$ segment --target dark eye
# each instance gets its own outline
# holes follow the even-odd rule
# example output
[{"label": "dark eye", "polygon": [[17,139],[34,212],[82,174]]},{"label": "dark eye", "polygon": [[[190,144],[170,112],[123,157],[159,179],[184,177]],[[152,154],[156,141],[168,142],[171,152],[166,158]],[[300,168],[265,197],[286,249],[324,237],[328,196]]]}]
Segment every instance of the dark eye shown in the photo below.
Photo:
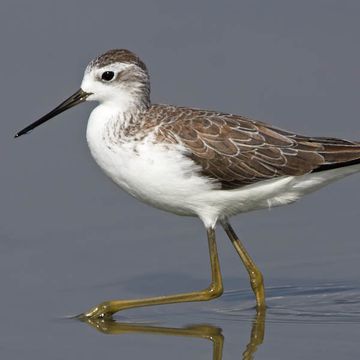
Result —
[{"label": "dark eye", "polygon": [[102,80],[106,81],[110,81],[114,78],[114,74],[115,75],[113,71],[107,71],[103,72],[101,76]]}]

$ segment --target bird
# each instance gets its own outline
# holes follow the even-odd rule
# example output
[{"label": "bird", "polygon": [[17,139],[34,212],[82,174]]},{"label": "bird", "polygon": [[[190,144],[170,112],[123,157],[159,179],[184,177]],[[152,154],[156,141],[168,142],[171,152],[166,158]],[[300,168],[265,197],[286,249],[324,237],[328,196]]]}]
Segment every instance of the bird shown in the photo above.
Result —
[{"label": "bird", "polygon": [[216,225],[220,225],[225,231],[248,272],[251,287],[254,293],[257,311],[266,309],[265,291],[263,275],[230,224],[230,217],[246,212],[289,204],[330,183],[360,171],[360,142],[330,137],[313,137],[296,134],[244,116],[207,110],[163,104],[152,104],[150,97],[150,79],[147,67],[137,54],[125,49],[112,49],[93,59],[86,67],[80,89],[47,114],[17,133],[14,137],[20,137],[68,109],[86,101],[97,101],[98,105],[92,111],[88,120],[86,138],[91,153],[95,161],[112,181],[135,198],[152,206],[178,215],[198,217],[206,228],[211,268],[211,281],[208,287],[199,291],[139,299],[103,301],[82,314],[85,319],[110,318],[116,313],[129,308],[194,301],[206,301],[222,296],[223,286],[215,235]]}]

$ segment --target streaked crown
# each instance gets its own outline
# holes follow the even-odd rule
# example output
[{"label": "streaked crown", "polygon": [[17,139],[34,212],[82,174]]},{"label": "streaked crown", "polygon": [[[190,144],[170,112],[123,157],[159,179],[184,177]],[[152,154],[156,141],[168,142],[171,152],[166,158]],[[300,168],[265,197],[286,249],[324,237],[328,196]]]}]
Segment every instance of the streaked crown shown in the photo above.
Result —
[{"label": "streaked crown", "polygon": [[115,63],[133,64],[139,67],[144,71],[147,72],[146,66],[143,62],[137,55],[130,51],[125,49],[112,49],[101,55],[95,59],[90,62],[89,66],[94,67],[102,68]]}]

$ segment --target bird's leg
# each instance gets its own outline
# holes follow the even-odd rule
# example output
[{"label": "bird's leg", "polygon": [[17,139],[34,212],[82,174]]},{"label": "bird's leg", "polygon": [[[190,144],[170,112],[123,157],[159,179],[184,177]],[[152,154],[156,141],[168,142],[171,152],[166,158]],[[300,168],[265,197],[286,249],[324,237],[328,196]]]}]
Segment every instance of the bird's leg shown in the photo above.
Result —
[{"label": "bird's leg", "polygon": [[153,297],[141,299],[123,300],[116,300],[103,302],[91,309],[86,313],[79,316],[79,318],[109,318],[118,311],[132,308],[156,305],[197,301],[207,301],[219,297],[223,292],[223,287],[217,250],[215,236],[215,230],[212,228],[208,228],[207,233],[210,257],[211,273],[212,278],[211,283],[206,289],[197,292],[185,293],[173,295]]},{"label": "bird's leg", "polygon": [[265,302],[265,293],[264,289],[263,276],[239,239],[231,226],[227,221],[223,221],[222,225],[226,233],[230,239],[233,245],[240,257],[249,275],[250,279],[250,283],[256,298],[256,305],[257,309],[263,309],[266,307]]}]

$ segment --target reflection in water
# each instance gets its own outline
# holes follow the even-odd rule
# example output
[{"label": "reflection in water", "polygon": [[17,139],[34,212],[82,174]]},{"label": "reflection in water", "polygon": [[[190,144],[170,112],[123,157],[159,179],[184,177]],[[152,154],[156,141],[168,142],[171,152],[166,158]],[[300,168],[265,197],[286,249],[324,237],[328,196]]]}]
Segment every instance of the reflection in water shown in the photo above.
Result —
[{"label": "reflection in water", "polygon": [[253,318],[252,326],[251,330],[250,339],[243,354],[243,360],[249,360],[253,359],[253,356],[259,346],[263,343],[265,332],[265,322],[266,310],[263,309],[256,312],[256,315],[254,319]]},{"label": "reflection in water", "polygon": [[[104,319],[100,318],[96,319],[92,319],[82,318],[81,320],[101,332],[106,334],[117,335],[132,333],[161,335],[189,337],[205,339],[211,341],[213,345],[213,360],[221,360],[224,341],[224,337],[221,328],[211,325],[205,324],[188,326],[181,328],[156,326],[152,326],[132,323],[126,323],[118,322],[112,319]],[[257,311],[255,318],[253,320],[249,341],[242,355],[242,360],[249,360],[254,359],[254,354],[259,346],[263,343],[265,330],[265,320],[266,310],[261,311]]]},{"label": "reflection in water", "polygon": [[[240,350],[238,357],[247,360],[254,359],[256,351],[263,342],[265,330],[265,312],[257,312],[254,318],[253,296],[250,290],[236,290],[225,292],[224,296],[215,304],[192,312],[187,316],[198,325],[188,326],[183,328],[154,326],[126,323],[100,319],[83,321],[105,334],[121,334],[130,333],[168,335],[183,337],[189,337],[210,340],[213,346],[213,359],[217,360],[222,359],[222,351],[226,341],[223,336],[221,328],[211,325],[202,325],[203,322],[210,322],[220,324],[238,329],[240,324],[252,322],[250,335],[242,333],[242,337],[249,337],[246,347]],[[267,299],[268,307],[266,313],[266,321],[275,324],[289,323],[299,325],[299,329],[303,329],[302,324],[360,324],[360,284],[343,282],[316,282],[302,281],[295,285],[282,284],[275,286],[267,286]],[[169,318],[169,313],[164,312],[160,315],[161,321]],[[179,319],[179,314],[171,314],[174,322]],[[237,331],[232,331],[230,336],[236,336]],[[182,322],[184,313],[180,313]],[[188,354],[190,358],[195,357]],[[231,348],[226,351],[231,352]]]},{"label": "reflection in water", "polygon": [[178,328],[154,326],[126,323],[122,323],[107,319],[87,319],[83,321],[95,328],[102,333],[116,335],[128,333],[152,334],[174,336],[192,337],[197,338],[206,339],[212,341],[213,347],[213,359],[218,360],[222,359],[222,352],[224,340],[222,333],[222,329],[211,325],[195,325],[182,328]]}]

